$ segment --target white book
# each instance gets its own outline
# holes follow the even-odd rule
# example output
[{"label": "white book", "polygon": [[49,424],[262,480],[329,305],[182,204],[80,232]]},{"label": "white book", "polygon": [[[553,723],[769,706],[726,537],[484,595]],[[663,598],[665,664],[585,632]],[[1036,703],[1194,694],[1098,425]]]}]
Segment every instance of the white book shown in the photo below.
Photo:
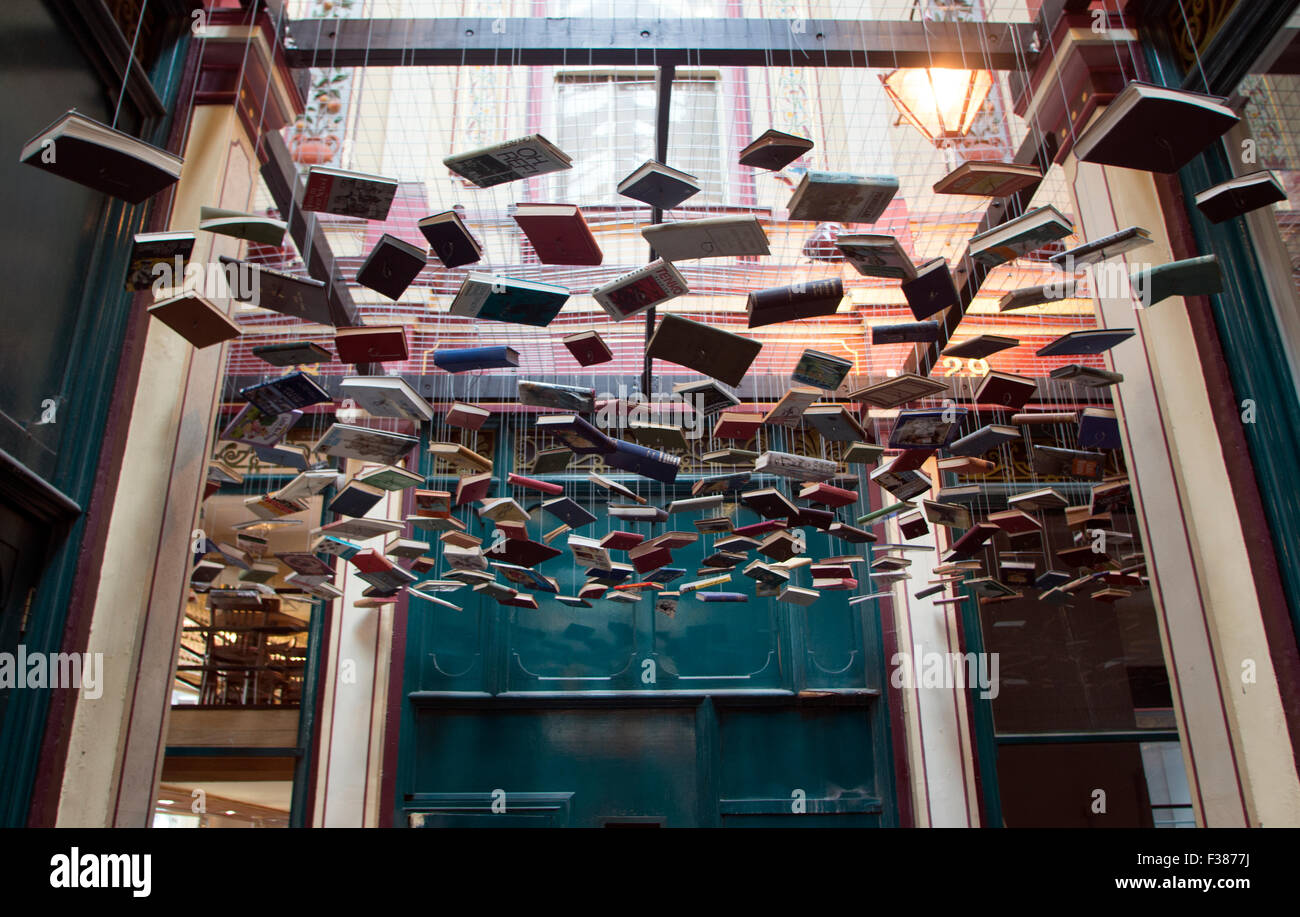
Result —
[{"label": "white book", "polygon": [[620,321],[689,292],[686,281],[672,263],[660,258],[643,267],[623,275],[592,290],[592,296],[613,320]]},{"label": "white book", "polygon": [[448,566],[455,570],[482,571],[487,569],[488,561],[479,547],[464,548],[453,545],[444,545],[441,553]]},{"label": "white book", "polygon": [[826,481],[838,474],[838,464],[833,461],[781,452],[768,451],[761,454],[755,465],[755,473],[768,473],[804,481]]},{"label": "white book", "polygon": [[739,215],[685,221],[648,226],[642,230],[643,237],[650,243],[658,257],[671,261],[710,257],[755,256],[768,255],[770,251],[767,238],[757,217]]},{"label": "white book", "polygon": [[877,221],[899,190],[899,180],[894,176],[861,176],[843,173],[809,170],[804,175],[789,201],[789,220],[796,221],[859,223],[873,223]]},{"label": "white book", "polygon": [[419,438],[353,425],[334,423],[313,447],[313,451],[324,454],[358,459],[383,464],[395,464],[413,448],[419,445]]},{"label": "white book", "polygon": [[684,499],[671,501],[666,511],[670,515],[682,512],[692,512],[709,510],[721,506],[724,501],[724,495],[718,494],[708,496]]},{"label": "white book", "polygon": [[345,378],[339,385],[340,398],[349,398],[372,416],[408,420],[417,424],[432,421],[433,409],[425,399],[421,397],[409,383],[397,376],[360,376]]},{"label": "white book", "polygon": [[577,562],[586,566],[606,570],[612,569],[612,562],[608,549],[602,547],[599,540],[577,535],[569,535],[567,543]]},{"label": "white book", "polygon": [[447,157],[442,162],[453,172],[482,189],[504,183],[571,168],[571,158],[539,133]]},{"label": "white book", "polygon": [[371,220],[386,219],[398,186],[397,179],[378,175],[314,165],[308,168],[301,208],[305,212],[324,212]]},{"label": "white book", "polygon": [[331,470],[309,470],[301,473],[273,495],[283,500],[301,500],[320,493],[329,487],[341,484],[342,476],[338,472]]}]

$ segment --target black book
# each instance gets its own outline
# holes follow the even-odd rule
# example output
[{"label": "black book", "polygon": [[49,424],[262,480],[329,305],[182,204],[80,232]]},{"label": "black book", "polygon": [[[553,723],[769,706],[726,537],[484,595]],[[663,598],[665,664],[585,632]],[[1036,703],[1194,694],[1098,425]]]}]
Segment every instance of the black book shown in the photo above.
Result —
[{"label": "black book", "polygon": [[700,188],[696,177],[650,159],[620,182],[617,188],[619,194],[664,210],[672,209],[698,192]]},{"label": "black book", "polygon": [[1161,173],[1174,173],[1234,126],[1240,119],[1221,97],[1163,87],[1133,80],[1122,90],[1077,141],[1073,150],[1081,161]]},{"label": "black book", "polygon": [[305,341],[291,341],[282,343],[259,346],[252,349],[252,354],[268,364],[281,367],[328,362],[332,361],[332,355],[328,350],[313,342]]},{"label": "black book", "polygon": [[419,248],[385,232],[361,266],[356,275],[356,281],[361,285],[381,293],[396,301],[426,266],[426,257]]},{"label": "black book", "polygon": [[939,337],[939,323],[935,321],[919,321],[915,322],[872,326],[872,345],[935,342]]},{"label": "black book", "polygon": [[915,279],[902,283],[900,287],[915,318],[919,321],[938,313],[951,306],[960,306],[960,300],[946,260],[942,258],[936,258],[917,269],[917,275]]},{"label": "black book", "polygon": [[798,283],[785,286],[750,292],[747,303],[748,327],[753,328],[788,321],[832,315],[836,313],[845,295],[841,278],[830,278]]},{"label": "black book", "polygon": [[433,254],[449,269],[481,260],[483,252],[480,244],[470,233],[464,223],[455,211],[446,211],[419,220],[418,227],[429,242]]},{"label": "black book", "polygon": [[240,389],[238,393],[265,414],[275,415],[302,408],[313,404],[330,401],[330,395],[303,372],[297,372],[273,380]]},{"label": "black book", "polygon": [[242,295],[243,283],[231,287],[232,296],[242,301],[250,302],[262,308],[313,323],[328,325],[333,325],[325,282],[311,278],[304,278],[226,256],[219,256],[220,263],[227,265],[237,265],[242,270],[252,271],[251,290],[256,292],[249,296]]},{"label": "black book", "polygon": [[1212,222],[1216,224],[1276,202],[1287,200],[1287,195],[1278,177],[1269,171],[1260,171],[1237,177],[1211,187],[1196,194],[1195,199],[1196,206]]},{"label": "black book", "polygon": [[20,161],[132,204],[139,203],[178,181],[183,161],[180,157],[71,110],[26,143],[20,154]]},{"label": "black book", "polygon": [[184,268],[194,248],[196,237],[192,232],[161,232],[157,233],[143,233],[135,235],[125,285],[126,290],[137,291],[150,289],[156,281],[166,276],[160,271],[155,275],[155,265],[165,265],[171,274],[171,280],[163,285],[173,287],[179,287],[184,276]]},{"label": "black book", "polygon": [[770,128],[740,151],[739,161],[742,165],[774,171],[780,170],[812,149],[814,145],[813,141]]}]

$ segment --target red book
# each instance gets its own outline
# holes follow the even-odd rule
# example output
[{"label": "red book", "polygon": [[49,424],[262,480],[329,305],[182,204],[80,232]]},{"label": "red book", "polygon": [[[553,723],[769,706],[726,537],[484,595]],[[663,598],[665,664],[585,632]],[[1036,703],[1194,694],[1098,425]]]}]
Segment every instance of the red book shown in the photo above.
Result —
[{"label": "red book", "polygon": [[988,522],[1013,535],[1031,532],[1039,532],[1043,529],[1041,523],[1033,516],[1021,510],[1012,509],[1005,511],[991,513],[988,517]]},{"label": "red book", "polygon": [[812,576],[819,578],[844,578],[852,576],[852,568],[846,564],[812,564],[809,569]]},{"label": "red book", "polygon": [[479,474],[463,476],[458,480],[455,504],[459,506],[485,499],[493,478],[491,471]]},{"label": "red book", "polygon": [[955,542],[945,557],[945,561],[954,559],[967,558],[972,556],[992,537],[1001,530],[999,526],[986,523],[977,523],[969,529]]},{"label": "red book", "polygon": [[562,485],[538,480],[514,473],[508,473],[507,484],[534,490],[553,495],[562,494],[564,490]]},{"label": "red book", "polygon": [[645,543],[665,547],[671,550],[676,550],[687,545],[695,543],[699,538],[699,532],[686,532],[670,531],[651,539]]},{"label": "red book", "polygon": [[664,566],[672,562],[672,555],[668,548],[662,545],[642,545],[629,552],[629,559],[638,573],[645,574]]},{"label": "red book", "polygon": [[481,428],[490,415],[489,411],[480,407],[460,402],[456,402],[451,405],[445,417],[446,421],[449,425],[466,429],[477,430]]},{"label": "red book", "polygon": [[507,538],[506,542],[497,550],[490,550],[485,553],[494,560],[500,560],[526,567],[532,567],[559,555],[561,551],[541,543],[526,539]]},{"label": "red book", "polygon": [[347,328],[338,330],[335,337],[336,351],[339,363],[362,363],[396,361],[405,361],[408,357],[405,326],[383,326]]},{"label": "red book", "polygon": [[800,488],[799,497],[816,503],[835,508],[846,506],[859,502],[859,492],[830,485],[825,483],[809,483]]},{"label": "red book", "polygon": [[613,353],[597,332],[593,331],[587,331],[567,336],[561,341],[583,367],[609,362],[613,359]]},{"label": "red book", "polygon": [[715,438],[746,440],[751,439],[763,422],[763,415],[754,413],[730,411],[723,411],[715,425],[713,432]]},{"label": "red book", "polygon": [[394,565],[385,556],[375,549],[368,549],[355,553],[349,560],[361,573],[382,573],[392,569]]},{"label": "red book", "polygon": [[857,588],[858,584],[858,580],[851,577],[844,577],[840,578],[815,578],[812,584],[812,588],[820,590],[852,590]]},{"label": "red book", "polygon": [[645,535],[624,531],[612,531],[599,542],[601,547],[611,550],[626,551],[638,545],[645,540]]},{"label": "red book", "polygon": [[507,521],[496,522],[496,527],[509,539],[528,540],[526,525],[522,523]]},{"label": "red book", "polygon": [[921,448],[917,449],[906,449],[896,456],[888,468],[891,473],[919,470],[929,458],[935,454],[936,450]]},{"label": "red book", "polygon": [[526,236],[542,262],[547,264],[598,265],[602,263],[603,255],[579,208],[575,205],[522,203],[517,205],[514,218]]},{"label": "red book", "polygon": [[536,610],[538,606],[537,602],[534,596],[526,593],[517,592],[510,598],[499,602],[499,604],[506,606],[519,607]]}]

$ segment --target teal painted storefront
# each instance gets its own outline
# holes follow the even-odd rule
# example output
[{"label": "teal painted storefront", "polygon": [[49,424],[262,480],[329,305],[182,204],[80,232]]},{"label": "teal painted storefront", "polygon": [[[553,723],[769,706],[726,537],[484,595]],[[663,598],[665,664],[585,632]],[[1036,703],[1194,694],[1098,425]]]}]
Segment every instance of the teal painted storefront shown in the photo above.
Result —
[{"label": "teal painted storefront", "polygon": [[[656,612],[649,597],[633,605],[598,599],[590,608],[569,608],[538,592],[538,610],[504,606],[465,589],[447,596],[465,608],[459,613],[413,597],[406,611],[394,824],[734,826],[892,826],[898,822],[879,605],[875,600],[849,605],[847,592],[827,592],[809,609],[753,597],[754,583],[736,571],[726,588],[750,594],[747,603],[706,603],[684,595],[673,618]],[[581,535],[626,528],[651,536],[667,531],[693,531],[697,514],[674,514],[666,524],[630,526],[606,518],[603,498],[574,479],[567,492],[599,517]],[[557,579],[562,594],[575,594],[584,577],[567,552],[536,569]],[[708,536],[674,553],[673,566],[688,571],[670,589],[693,579],[716,536]],[[851,547],[809,527],[806,552],[813,558],[851,553]],[[656,503],[690,495],[686,477],[655,499]],[[496,453],[499,480],[513,451],[503,440]],[[490,523],[468,518],[471,533],[491,541]],[[735,525],[759,521],[758,515],[740,506]],[[531,538],[550,527],[548,518],[530,523]]]}]

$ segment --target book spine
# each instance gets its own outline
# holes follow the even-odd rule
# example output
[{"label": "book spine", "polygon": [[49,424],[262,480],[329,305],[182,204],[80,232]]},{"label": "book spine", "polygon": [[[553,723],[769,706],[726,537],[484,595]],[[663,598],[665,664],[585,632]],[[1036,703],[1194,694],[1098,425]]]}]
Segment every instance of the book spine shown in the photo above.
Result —
[{"label": "book spine", "polygon": [[329,205],[332,194],[334,177],[315,173],[310,176],[304,195],[302,206],[302,210],[306,212],[324,211]]},{"label": "book spine", "polygon": [[630,442],[614,439],[613,444],[613,451],[604,457],[606,463],[614,467],[633,472],[664,483],[672,483],[676,478],[680,465],[680,458],[663,452]]}]

